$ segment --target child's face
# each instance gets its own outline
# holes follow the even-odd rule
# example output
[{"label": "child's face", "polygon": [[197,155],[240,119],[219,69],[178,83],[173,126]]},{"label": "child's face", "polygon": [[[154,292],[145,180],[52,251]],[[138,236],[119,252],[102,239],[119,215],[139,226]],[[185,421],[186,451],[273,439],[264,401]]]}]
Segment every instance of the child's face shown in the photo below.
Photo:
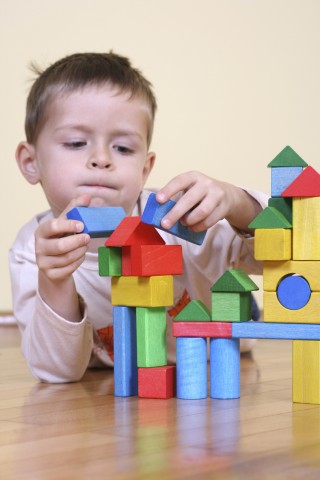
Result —
[{"label": "child's face", "polygon": [[150,113],[145,103],[139,98],[130,99],[127,93],[117,94],[117,91],[108,86],[91,86],[69,94],[61,94],[49,105],[47,119],[34,146],[28,146],[32,152],[32,162],[27,166],[35,168],[36,175],[31,181],[23,171],[27,179],[33,183],[40,182],[55,216],[59,215],[67,206],[72,199],[84,194],[91,195],[91,206],[122,206],[128,214],[132,213],[133,208],[153,166],[155,155],[148,152],[147,138],[150,125]]}]

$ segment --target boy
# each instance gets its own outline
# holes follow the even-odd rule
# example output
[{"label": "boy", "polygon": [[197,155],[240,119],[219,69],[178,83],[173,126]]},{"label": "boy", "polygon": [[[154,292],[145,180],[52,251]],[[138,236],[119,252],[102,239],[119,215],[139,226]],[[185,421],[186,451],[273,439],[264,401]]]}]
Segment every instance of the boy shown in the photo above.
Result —
[{"label": "boy", "polygon": [[[50,211],[38,215],[21,230],[10,252],[10,258],[14,311],[22,336],[22,349],[33,375],[42,381],[53,382],[78,381],[88,366],[112,365],[112,310],[107,280],[98,276],[97,246],[99,242],[82,233],[83,223],[66,219],[66,212],[75,206],[122,206],[128,215],[141,215],[149,193],[143,187],[155,163],[155,154],[149,151],[156,108],[156,100],[150,83],[130,64],[129,60],[113,53],[103,54],[73,54],[56,62],[37,76],[28,97],[25,127],[27,139],[18,145],[16,155],[18,165],[26,180],[32,184],[40,183],[48,200]],[[179,304],[189,298],[201,299],[210,306],[210,287],[227,268],[244,268],[250,273],[260,273],[260,266],[252,258],[252,238],[246,227],[264,205],[265,197],[216,180],[197,172],[189,172],[178,176],[156,193],[158,201],[163,202],[174,196],[179,196],[176,205],[163,220],[163,227],[169,228],[179,219],[195,231],[208,230],[204,244],[200,247],[192,245],[165,232],[161,233],[167,243],[182,244],[185,259],[184,274],[175,278],[175,302]],[[169,360],[172,355],[173,340],[168,327]]]}]

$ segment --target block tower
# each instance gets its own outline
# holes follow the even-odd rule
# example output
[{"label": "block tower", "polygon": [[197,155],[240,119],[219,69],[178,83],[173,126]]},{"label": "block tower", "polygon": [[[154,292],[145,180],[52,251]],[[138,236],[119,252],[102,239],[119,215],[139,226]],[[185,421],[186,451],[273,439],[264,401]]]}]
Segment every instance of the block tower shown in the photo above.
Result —
[{"label": "block tower", "polygon": [[[320,175],[303,161],[290,147],[286,147],[268,166],[272,168],[271,181],[271,197],[267,208],[249,225],[255,229],[255,257],[259,260],[263,260],[264,321],[291,324],[299,326],[310,324],[320,324],[320,219],[319,215],[320,203]],[[320,404],[320,341],[293,340],[293,402]]]}]

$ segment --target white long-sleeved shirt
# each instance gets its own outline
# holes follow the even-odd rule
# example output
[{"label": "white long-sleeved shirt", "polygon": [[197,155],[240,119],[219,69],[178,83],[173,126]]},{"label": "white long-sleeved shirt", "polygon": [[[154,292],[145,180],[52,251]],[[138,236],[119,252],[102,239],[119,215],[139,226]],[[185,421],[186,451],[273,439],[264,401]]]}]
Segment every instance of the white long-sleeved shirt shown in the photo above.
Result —
[{"label": "white long-sleeved shirt", "polygon": [[[11,276],[14,314],[22,336],[22,351],[33,375],[41,381],[50,382],[67,382],[80,380],[88,366],[113,366],[112,354],[103,341],[100,334],[112,324],[112,307],[110,301],[110,278],[98,276],[98,253],[87,252],[83,263],[74,274],[75,283],[80,299],[84,304],[84,315],[80,323],[74,323],[66,320],[53,311],[41,298],[38,291],[38,268],[36,262],[34,233],[40,223],[50,218],[53,214],[49,211],[36,216],[21,229],[10,251],[9,258]],[[203,245],[199,246],[189,243],[166,232],[159,231],[166,243],[183,245],[183,274],[174,277],[174,301],[176,306],[185,297],[202,300],[210,309],[211,306],[211,286],[227,269],[241,268],[249,274],[261,274],[262,264],[253,258],[253,238],[247,235],[242,235],[230,226],[225,219],[208,229]],[[168,359],[174,361],[175,344],[170,327],[171,318],[168,313],[167,343]],[[141,215],[150,192],[144,189],[134,210],[133,215]],[[263,194],[253,191],[245,190],[265,208],[267,197]]]}]

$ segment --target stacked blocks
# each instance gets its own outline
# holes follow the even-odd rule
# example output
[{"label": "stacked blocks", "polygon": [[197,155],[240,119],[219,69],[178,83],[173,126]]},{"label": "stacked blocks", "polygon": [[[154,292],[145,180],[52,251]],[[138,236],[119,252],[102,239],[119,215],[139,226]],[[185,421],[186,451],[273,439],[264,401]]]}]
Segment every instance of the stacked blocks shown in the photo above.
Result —
[{"label": "stacked blocks", "polygon": [[[320,221],[319,213],[320,203],[320,175],[290,148],[286,147],[268,166],[272,168],[271,181],[271,191],[272,197],[269,201],[268,209],[278,210],[278,216],[282,215],[283,225],[276,226],[274,236],[269,235],[270,224],[262,221],[267,214],[264,210],[249,226],[255,229],[255,257],[264,262],[264,322],[279,322],[277,333],[281,330],[293,339],[293,402],[320,404],[320,355],[318,327],[320,320]],[[284,328],[281,323],[287,324]]]},{"label": "stacked blocks", "polygon": [[[166,307],[173,304],[173,275],[182,273],[182,247],[167,245],[153,226],[143,223],[140,217],[125,217],[107,240],[104,247],[99,250],[99,270],[111,274],[111,302],[113,306],[114,322],[114,362],[115,366],[114,385],[114,392],[116,396],[128,396],[137,395],[149,398],[169,398],[175,395],[175,366],[167,366],[166,335]],[[126,328],[117,326],[118,322],[123,322],[123,318],[127,319]],[[130,317],[130,328],[127,326],[129,322]],[[132,344],[136,346],[135,352]],[[129,350],[131,354],[125,354]]]},{"label": "stacked blocks", "polygon": [[185,399],[198,399],[207,397],[207,338],[210,338],[210,394],[212,398],[223,399],[238,398],[240,394],[240,362],[239,339],[232,336],[233,322],[248,322],[251,318],[251,291],[259,289],[243,270],[232,269],[224,273],[212,287],[212,313],[199,301],[193,301],[180,312],[174,320],[173,329],[173,334],[177,339],[177,397]]}]

